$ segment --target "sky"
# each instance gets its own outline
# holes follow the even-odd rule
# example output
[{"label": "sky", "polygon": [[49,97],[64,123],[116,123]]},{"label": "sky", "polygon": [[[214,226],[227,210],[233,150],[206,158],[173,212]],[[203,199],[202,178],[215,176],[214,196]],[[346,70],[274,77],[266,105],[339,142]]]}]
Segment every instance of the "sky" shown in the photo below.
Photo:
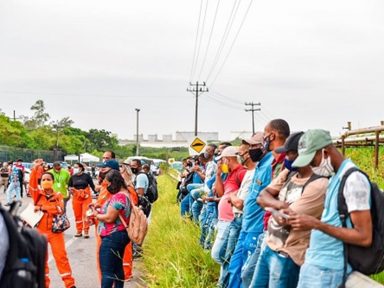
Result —
[{"label": "sky", "polygon": [[0,5],[0,109],[7,115],[31,115],[30,107],[39,99],[43,100],[53,121],[68,116],[75,122],[74,126],[87,130],[91,128],[105,129],[114,133],[120,138],[132,138],[136,130],[136,108],[140,108],[140,134],[173,134],[177,131],[194,131],[195,99],[193,94],[186,91],[190,82],[206,82],[209,92],[199,95],[199,131],[218,131],[220,139],[229,140],[231,131],[252,131],[251,112],[245,112],[245,102],[261,103],[261,111],[255,113],[256,130],[262,130],[268,121],[278,117],[287,120],[293,131],[321,128],[329,130],[335,136],[340,134],[347,121],[352,121],[352,129],[379,125],[384,118],[384,2],[380,0],[340,0],[336,1],[278,0],[271,1],[247,0],[156,0],[139,1],[105,0],[1,0]]}]

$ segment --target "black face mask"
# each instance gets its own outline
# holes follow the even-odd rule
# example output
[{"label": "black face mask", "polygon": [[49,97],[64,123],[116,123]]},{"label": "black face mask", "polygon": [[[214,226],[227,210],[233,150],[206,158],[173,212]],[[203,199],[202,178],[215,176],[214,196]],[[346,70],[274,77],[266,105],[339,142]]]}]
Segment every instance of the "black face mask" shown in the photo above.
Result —
[{"label": "black face mask", "polygon": [[271,141],[269,137],[265,139],[264,142],[264,147],[265,151],[271,151],[270,149],[270,145]]},{"label": "black face mask", "polygon": [[258,148],[254,149],[250,149],[249,152],[250,157],[253,162],[258,162],[263,157],[264,153],[263,149],[261,148]]},{"label": "black face mask", "polygon": [[131,169],[132,173],[136,175],[138,172],[138,168],[132,168],[131,166]]},{"label": "black face mask", "polygon": [[100,186],[101,184],[105,178],[105,177],[107,173],[99,172],[99,177],[98,175],[99,181],[98,180],[99,184]]}]

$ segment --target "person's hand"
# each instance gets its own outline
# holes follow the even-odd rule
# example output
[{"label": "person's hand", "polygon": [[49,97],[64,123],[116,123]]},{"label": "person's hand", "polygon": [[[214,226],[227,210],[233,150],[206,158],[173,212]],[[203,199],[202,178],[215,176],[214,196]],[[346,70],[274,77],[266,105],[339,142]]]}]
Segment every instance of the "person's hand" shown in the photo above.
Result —
[{"label": "person's hand", "polygon": [[320,222],[321,221],[312,216],[304,214],[298,214],[294,212],[292,212],[288,215],[290,215],[288,222],[291,226],[293,230],[299,231],[310,230],[316,228]]}]

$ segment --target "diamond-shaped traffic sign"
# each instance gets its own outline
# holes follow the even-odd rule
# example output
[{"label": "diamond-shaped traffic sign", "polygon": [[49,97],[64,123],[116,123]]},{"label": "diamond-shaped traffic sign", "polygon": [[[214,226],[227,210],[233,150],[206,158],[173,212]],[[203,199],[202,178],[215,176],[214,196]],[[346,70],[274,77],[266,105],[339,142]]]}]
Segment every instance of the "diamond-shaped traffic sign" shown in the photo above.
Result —
[{"label": "diamond-shaped traffic sign", "polygon": [[192,142],[190,146],[190,148],[194,150],[195,152],[199,153],[205,148],[206,144],[204,141],[197,137],[192,141]]}]

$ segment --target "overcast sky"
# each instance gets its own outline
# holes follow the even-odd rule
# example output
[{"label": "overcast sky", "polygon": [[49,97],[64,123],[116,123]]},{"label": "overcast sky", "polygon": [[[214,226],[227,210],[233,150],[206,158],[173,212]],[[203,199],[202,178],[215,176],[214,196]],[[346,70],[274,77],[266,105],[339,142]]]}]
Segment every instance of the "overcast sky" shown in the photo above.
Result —
[{"label": "overcast sky", "polygon": [[[221,139],[229,138],[229,131],[251,130],[251,114],[244,111],[244,101],[261,102],[261,112],[256,112],[256,130],[262,129],[269,119],[284,118],[289,122],[292,130],[305,130],[311,128],[325,128],[337,136],[347,121],[352,121],[353,128],[374,126],[384,119],[384,1],[328,0],[319,1],[295,0],[253,1],[245,19],[250,0],[221,0],[214,18],[218,0],[202,1],[199,34],[196,38],[201,1],[195,0],[102,1],[88,0],[1,0],[0,5],[0,108],[9,116],[15,109],[17,114],[30,115],[30,107],[38,99],[43,99],[52,118],[57,119],[68,116],[75,121],[74,126],[84,129],[96,128],[110,130],[121,138],[132,138],[136,128],[135,107],[140,108],[140,131],[145,134],[170,134],[176,131],[194,131],[194,96],[186,91],[189,81],[206,81],[210,91],[199,98],[199,131],[218,131]],[[217,54],[229,19],[234,19],[221,54]],[[210,42],[209,37],[214,19],[215,23]],[[236,39],[236,34],[244,18],[244,23]],[[214,66],[215,54],[219,63]],[[196,60],[192,70],[194,55]]]}]

